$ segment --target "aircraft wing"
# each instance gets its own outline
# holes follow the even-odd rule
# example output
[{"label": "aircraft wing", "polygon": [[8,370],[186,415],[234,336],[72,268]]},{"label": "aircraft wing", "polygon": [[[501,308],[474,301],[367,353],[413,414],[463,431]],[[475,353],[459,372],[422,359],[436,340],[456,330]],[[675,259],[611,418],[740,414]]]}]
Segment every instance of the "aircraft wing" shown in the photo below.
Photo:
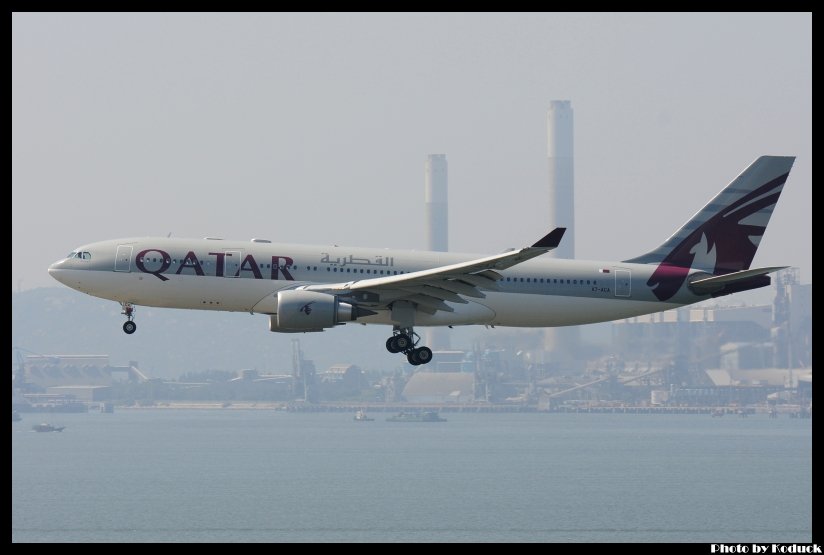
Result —
[{"label": "aircraft wing", "polygon": [[450,312],[455,311],[445,301],[467,304],[467,300],[462,297],[485,298],[484,290],[497,290],[501,275],[495,270],[504,270],[550,251],[558,246],[566,228],[556,228],[531,246],[464,262],[404,274],[339,283],[305,286],[300,289],[337,294],[352,304],[375,308],[386,308],[390,303],[400,300],[405,300],[416,304],[419,310],[432,314],[439,310]]}]

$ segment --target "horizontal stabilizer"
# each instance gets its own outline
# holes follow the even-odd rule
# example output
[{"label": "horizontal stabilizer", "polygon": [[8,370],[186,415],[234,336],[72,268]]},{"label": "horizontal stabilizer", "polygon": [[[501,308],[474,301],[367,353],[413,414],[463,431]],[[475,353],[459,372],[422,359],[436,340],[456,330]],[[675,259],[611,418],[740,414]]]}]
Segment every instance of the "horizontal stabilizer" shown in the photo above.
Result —
[{"label": "horizontal stabilizer", "polygon": [[689,286],[692,291],[698,294],[711,293],[716,291],[728,285],[746,281],[756,277],[761,276],[787,268],[787,266],[782,267],[770,267],[745,270],[722,275],[703,278],[690,282]]}]

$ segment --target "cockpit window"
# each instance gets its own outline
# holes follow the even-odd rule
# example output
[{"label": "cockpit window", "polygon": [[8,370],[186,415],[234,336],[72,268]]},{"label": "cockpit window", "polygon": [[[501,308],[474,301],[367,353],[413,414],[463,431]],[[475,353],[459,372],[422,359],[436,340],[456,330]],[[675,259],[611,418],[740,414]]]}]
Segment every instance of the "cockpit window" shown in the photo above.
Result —
[{"label": "cockpit window", "polygon": [[91,260],[91,253],[87,251],[73,251],[66,257],[70,259],[75,258],[85,260]]}]

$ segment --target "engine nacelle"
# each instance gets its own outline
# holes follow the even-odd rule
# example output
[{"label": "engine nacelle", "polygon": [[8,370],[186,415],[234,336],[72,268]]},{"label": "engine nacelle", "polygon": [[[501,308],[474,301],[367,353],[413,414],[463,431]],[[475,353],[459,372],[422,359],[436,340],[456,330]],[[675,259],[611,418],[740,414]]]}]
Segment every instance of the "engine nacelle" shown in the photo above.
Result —
[{"label": "engine nacelle", "polygon": [[298,290],[290,290],[277,292],[277,312],[269,317],[270,321],[269,330],[275,332],[305,332],[320,331],[350,321],[354,321],[361,311],[347,303],[341,302],[333,295],[318,292]]}]

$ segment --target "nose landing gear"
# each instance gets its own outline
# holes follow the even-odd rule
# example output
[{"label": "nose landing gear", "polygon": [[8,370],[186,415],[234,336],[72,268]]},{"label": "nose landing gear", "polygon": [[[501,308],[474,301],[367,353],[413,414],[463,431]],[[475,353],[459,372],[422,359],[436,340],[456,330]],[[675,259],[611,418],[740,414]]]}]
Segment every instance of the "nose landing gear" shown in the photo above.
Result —
[{"label": "nose landing gear", "polygon": [[134,317],[135,307],[130,303],[125,302],[121,303],[123,308],[121,314],[126,315],[127,321],[123,325],[123,331],[127,334],[133,334],[136,330],[137,327],[135,322],[133,321]]}]

